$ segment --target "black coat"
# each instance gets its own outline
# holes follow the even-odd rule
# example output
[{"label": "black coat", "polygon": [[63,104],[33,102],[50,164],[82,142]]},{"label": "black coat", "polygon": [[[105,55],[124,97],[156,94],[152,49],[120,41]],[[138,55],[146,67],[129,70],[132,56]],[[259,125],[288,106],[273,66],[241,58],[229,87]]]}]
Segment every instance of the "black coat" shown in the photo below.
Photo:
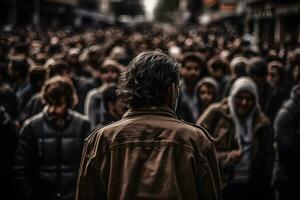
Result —
[{"label": "black coat", "polygon": [[275,134],[276,150],[277,157],[274,170],[275,170],[275,181],[278,184],[287,184],[286,180],[291,183],[294,181],[298,184],[300,176],[300,87],[298,87],[293,90],[290,98],[283,106],[278,113],[275,120],[274,126]]},{"label": "black coat", "polygon": [[12,121],[9,116],[6,112],[3,107],[0,106],[0,133],[1,131],[0,137],[1,135],[0,144],[0,155],[1,159],[0,172],[1,187],[0,188],[0,199],[11,199],[13,194],[12,188],[13,178],[13,165],[14,155],[16,150],[17,144],[17,127]]},{"label": "black coat", "polygon": [[40,113],[25,121],[20,133],[19,142],[16,154],[15,166],[14,167],[16,174],[16,179],[19,187],[17,192],[22,195],[22,199],[70,199],[74,199],[77,171],[78,171],[84,140],[87,137],[90,130],[90,123],[86,117],[74,111],[69,111],[68,113],[67,122],[64,128],[59,130],[52,125],[47,118],[45,110]]}]

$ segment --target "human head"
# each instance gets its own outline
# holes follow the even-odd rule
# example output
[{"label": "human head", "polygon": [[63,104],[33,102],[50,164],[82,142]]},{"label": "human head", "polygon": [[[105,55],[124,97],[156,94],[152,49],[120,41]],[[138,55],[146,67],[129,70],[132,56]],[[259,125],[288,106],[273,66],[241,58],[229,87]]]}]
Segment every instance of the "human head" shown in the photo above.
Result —
[{"label": "human head", "polygon": [[68,51],[67,55],[67,59],[70,64],[77,64],[78,62],[80,51],[80,49],[78,48],[70,48]]},{"label": "human head", "polygon": [[118,97],[116,92],[117,88],[117,85],[115,84],[109,84],[103,89],[102,94],[103,101],[104,107],[106,111],[107,112],[116,119],[120,119],[123,115],[127,109],[126,105],[122,99],[123,98]]},{"label": "human head", "polygon": [[256,84],[258,88],[263,86],[265,83],[267,79],[267,64],[263,58],[259,57],[254,57],[250,59],[249,60],[249,67],[248,65],[249,70],[249,74],[252,79],[253,79]]},{"label": "human head", "polygon": [[49,65],[49,68],[47,70],[47,77],[50,78],[58,75],[63,76],[68,76],[66,77],[71,78],[71,68],[69,64],[61,60],[57,60],[59,61],[54,61],[53,65]]},{"label": "human head", "polygon": [[228,68],[228,64],[224,61],[222,60],[217,56],[216,56],[212,58],[208,61],[208,70],[211,76],[217,80],[221,80],[223,76],[227,73]]},{"label": "human head", "polygon": [[126,48],[125,48],[121,46],[115,46],[115,48],[114,46],[110,52],[109,57],[114,60],[115,60],[119,63],[123,64],[124,65],[128,64],[128,54]]},{"label": "human head", "polygon": [[180,64],[175,61],[174,59],[163,53],[158,51],[146,51],[139,54],[132,60],[127,68],[126,72],[122,73],[120,80],[120,85],[119,92],[124,98],[125,102],[131,107],[156,106],[167,105],[175,110],[176,106],[175,106],[178,99],[178,89],[180,74],[179,75],[180,68]]},{"label": "human head", "polygon": [[284,79],[284,68],[282,63],[277,61],[273,61],[269,63],[268,64],[268,74],[267,79],[274,85],[278,86],[282,86]]},{"label": "human head", "polygon": [[232,108],[236,115],[240,117],[241,118],[245,118],[249,116],[254,110],[258,103],[258,94],[256,86],[254,82],[249,78],[245,77],[241,77],[236,80],[233,84],[231,88],[229,96],[229,100],[233,107],[234,108]]},{"label": "human head", "polygon": [[124,66],[123,66],[115,61],[110,59],[106,59],[102,64],[100,70],[101,75],[100,76],[103,83],[115,83],[117,82],[121,72],[125,69]]},{"label": "human head", "polygon": [[244,57],[239,56],[239,57],[234,57],[230,63],[230,73],[233,79],[235,79],[239,77],[246,76],[247,74],[247,69],[248,59]]},{"label": "human head", "polygon": [[27,76],[28,76],[29,68],[30,67],[25,57],[21,56],[19,57],[12,57],[10,60],[8,67],[8,72],[10,76],[13,80],[19,80],[17,79],[26,80]]},{"label": "human head", "polygon": [[38,90],[40,90],[42,87],[46,78],[46,69],[44,67],[40,66],[33,66],[35,67],[31,67],[29,71],[29,80],[32,87]]},{"label": "human head", "polygon": [[202,58],[201,54],[188,52],[190,53],[188,53],[184,54],[182,61],[181,74],[182,77],[185,82],[185,83],[193,85],[195,85],[199,79],[200,78],[204,75],[205,71],[204,59]]},{"label": "human head", "polygon": [[77,96],[75,89],[71,80],[65,77],[59,76],[55,76],[46,81],[42,89],[42,98],[45,103],[48,107],[50,106],[54,106],[59,107],[63,105],[65,105],[65,110],[74,108],[78,101]]},{"label": "human head", "polygon": [[218,97],[218,88],[219,88],[218,84],[213,78],[209,77],[205,77],[199,81],[196,87],[196,94],[199,101],[203,107],[207,107],[211,103],[216,101]]}]

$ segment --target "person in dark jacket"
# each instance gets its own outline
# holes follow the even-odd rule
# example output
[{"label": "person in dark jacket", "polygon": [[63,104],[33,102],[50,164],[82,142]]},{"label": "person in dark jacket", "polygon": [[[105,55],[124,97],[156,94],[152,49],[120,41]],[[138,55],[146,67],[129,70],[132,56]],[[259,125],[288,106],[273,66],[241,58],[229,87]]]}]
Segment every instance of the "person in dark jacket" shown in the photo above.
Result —
[{"label": "person in dark jacket", "polygon": [[54,65],[49,67],[48,70],[48,78],[58,75],[65,76],[72,80],[72,82],[76,90],[76,91],[78,98],[78,102],[74,109],[75,110],[80,113],[83,114],[84,108],[84,101],[89,90],[90,90],[94,87],[93,85],[93,81],[84,77],[76,76],[72,70],[72,66],[63,60],[59,59],[60,60],[55,61]]},{"label": "person in dark jacket", "polygon": [[55,76],[46,82],[42,90],[42,97],[46,104],[42,112],[25,121],[20,133],[18,146],[17,148],[14,169],[15,170],[18,193],[22,199],[37,199],[52,200],[56,199],[73,200],[75,193],[76,177],[79,166],[80,157],[84,141],[90,130],[90,123],[87,118],[72,110],[77,102],[77,98],[74,87],[70,79],[59,76]]},{"label": "person in dark jacket", "polygon": [[270,184],[273,156],[272,141],[271,126],[269,121],[259,108],[257,89],[254,82],[250,79],[245,77],[241,77],[234,82],[231,88],[229,97],[224,99],[220,102],[212,105],[203,113],[197,123],[203,125],[212,135],[215,139],[218,162],[220,167],[222,180],[223,196],[225,200],[240,200],[238,199],[252,200],[259,197],[265,199],[270,199]]},{"label": "person in dark jacket", "polygon": [[259,103],[262,110],[266,115],[272,123],[277,113],[286,97],[286,96],[283,91],[275,88],[267,79],[267,71],[268,73],[267,65],[266,61],[261,57],[254,57],[250,59],[249,60],[249,74],[250,76],[254,81],[258,89]]},{"label": "person in dark jacket", "polygon": [[19,111],[23,108],[24,108],[28,100],[27,95],[30,85],[28,81],[28,75],[30,66],[25,57],[25,55],[21,55],[19,56],[15,56],[11,58],[8,67],[8,72],[10,76],[10,77],[13,81],[13,85],[14,91],[18,99],[18,111]]},{"label": "person in dark jacket", "polygon": [[225,97],[226,87],[229,81],[229,78],[227,74],[228,73],[228,69],[229,67],[227,62],[223,60],[218,56],[215,56],[208,60],[208,67],[209,75],[219,84],[218,91],[218,97],[221,98]]},{"label": "person in dark jacket", "polygon": [[83,153],[77,185],[76,200],[118,199],[185,199],[194,200],[198,199],[209,200],[221,200],[219,173],[216,160],[213,140],[203,128],[192,124],[188,124],[178,119],[174,112],[178,100],[179,90],[179,71],[180,66],[176,61],[165,54],[157,51],[147,51],[141,53],[131,61],[126,72],[121,75],[121,85],[119,89],[120,94],[129,105],[129,111],[125,113],[121,120],[97,130],[87,138]]},{"label": "person in dark jacket", "polygon": [[14,198],[13,183],[13,166],[14,156],[17,146],[17,136],[18,132],[16,124],[13,122],[8,114],[5,110],[4,107],[0,106],[0,128],[1,132],[0,149],[1,162],[0,169],[1,184],[0,191],[0,199],[7,199],[9,200]]},{"label": "person in dark jacket", "polygon": [[[19,121],[21,125],[26,119],[27,119],[33,116],[30,112],[32,110],[30,110],[32,103],[33,100],[31,99],[35,98],[35,96],[39,95],[46,78],[46,70],[44,67],[38,66],[34,66],[30,68],[29,73],[29,87],[27,87],[24,93],[24,98],[25,104],[21,106],[25,106],[23,107],[21,107],[21,112],[19,117]],[[40,109],[39,112],[41,111]]]},{"label": "person in dark jacket", "polygon": [[103,123],[103,116],[106,111],[102,101],[102,93],[104,88],[109,84],[113,83],[117,83],[121,72],[124,70],[124,66],[123,66],[115,61],[110,59],[106,59],[102,64],[100,68],[100,69],[102,84],[101,86],[90,90],[87,94],[85,101],[84,112],[89,118],[93,127],[94,127],[102,121]]},{"label": "person in dark jacket", "polygon": [[196,109],[198,103],[196,93],[196,85],[199,80],[206,74],[206,68],[203,56],[200,54],[192,52],[187,52],[184,56],[182,62],[182,66],[180,72],[182,79],[180,85],[181,85],[179,98],[178,105],[176,112],[178,116],[188,122],[195,123],[199,115],[198,109]]},{"label": "person in dark jacket", "polygon": [[300,83],[294,87],[291,93],[291,97],[284,104],[278,113],[275,119],[274,126],[275,135],[276,157],[274,169],[274,186],[277,191],[277,200],[285,200],[294,199],[298,196],[299,198],[299,193],[298,189],[300,177],[300,120]]},{"label": "person in dark jacket", "polygon": [[236,56],[238,57],[233,58],[230,63],[229,70],[230,73],[228,81],[226,84],[225,89],[225,96],[227,97],[229,95],[230,89],[235,80],[240,77],[247,76],[247,68],[248,60],[246,57],[240,56]]},{"label": "person in dark jacket", "polygon": [[1,64],[0,65],[0,105],[4,107],[5,110],[12,120],[17,121],[18,113],[18,100],[16,95],[12,88],[10,86],[5,79],[6,74],[7,72],[7,68],[5,65]]}]

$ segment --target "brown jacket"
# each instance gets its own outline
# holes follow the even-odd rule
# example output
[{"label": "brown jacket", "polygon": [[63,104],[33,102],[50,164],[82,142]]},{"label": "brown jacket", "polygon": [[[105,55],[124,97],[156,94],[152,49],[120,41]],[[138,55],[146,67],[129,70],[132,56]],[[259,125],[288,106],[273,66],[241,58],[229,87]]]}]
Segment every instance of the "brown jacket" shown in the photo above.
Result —
[{"label": "brown jacket", "polygon": [[[236,163],[236,162],[232,160],[231,154],[236,150],[238,150],[238,146],[235,137],[235,129],[233,120],[230,114],[228,103],[227,99],[223,99],[220,103],[213,104],[201,115],[196,124],[200,124],[209,131],[214,138],[217,153],[217,157],[221,173],[222,184],[224,187],[230,179],[232,171]],[[259,108],[256,108],[253,117],[253,150],[251,160],[252,158],[251,175],[251,181],[255,181],[255,183],[267,184],[270,181],[273,157],[272,138],[270,122],[265,115],[261,112]]]},{"label": "brown jacket", "polygon": [[136,110],[129,110],[121,120],[94,132],[91,136],[86,139],[77,185],[77,189],[76,200],[117,199],[121,200],[144,199],[192,199],[216,200],[221,199],[220,194],[220,182],[218,166],[216,161],[214,143],[212,138],[203,130],[199,127],[193,126],[183,122],[177,119],[175,114],[169,108],[145,108]]}]

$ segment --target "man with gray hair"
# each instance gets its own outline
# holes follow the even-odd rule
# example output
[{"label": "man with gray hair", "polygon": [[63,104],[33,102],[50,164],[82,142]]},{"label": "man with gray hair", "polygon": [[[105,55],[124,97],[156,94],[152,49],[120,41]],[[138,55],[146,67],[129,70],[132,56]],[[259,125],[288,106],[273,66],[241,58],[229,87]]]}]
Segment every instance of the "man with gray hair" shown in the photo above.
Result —
[{"label": "man with gray hair", "polygon": [[176,61],[165,54],[155,51],[147,51],[140,54],[131,61],[126,72],[122,74],[119,92],[129,106],[128,110],[120,121],[97,130],[87,138],[83,153],[77,185],[76,200],[114,199],[199,199],[220,200],[220,185],[219,172],[216,160],[214,142],[207,132],[201,127],[186,123],[178,119],[174,113],[178,99],[180,66]]}]

